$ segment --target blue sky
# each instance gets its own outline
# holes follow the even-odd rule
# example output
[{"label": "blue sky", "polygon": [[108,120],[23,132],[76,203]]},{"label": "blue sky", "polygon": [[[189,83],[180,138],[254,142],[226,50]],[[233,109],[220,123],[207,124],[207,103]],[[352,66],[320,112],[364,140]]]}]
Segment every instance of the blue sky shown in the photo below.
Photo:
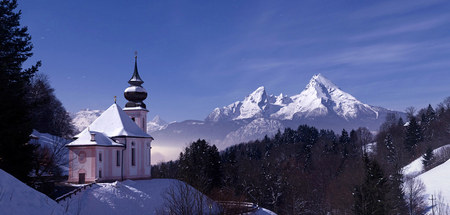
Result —
[{"label": "blue sky", "polygon": [[434,106],[450,94],[450,3],[446,1],[282,1],[153,1],[144,0],[128,1],[84,0],[76,1],[43,0],[39,1],[19,1],[19,7],[22,11],[22,25],[28,26],[34,45],[34,55],[30,62],[41,60],[43,64],[41,71],[48,75],[58,97],[69,111],[75,112],[81,109],[106,109],[112,104],[114,96],[118,96],[118,104],[124,106],[123,92],[132,73],[134,64],[134,52],[138,50],[138,68],[149,95],[146,101],[150,120],[156,113],[168,121],[191,119],[204,119],[215,107],[227,105],[244,97],[260,86],[265,86],[269,94],[283,93],[290,96],[301,92],[314,74],[321,73],[343,89],[363,102],[396,110],[403,110],[408,106],[425,107],[429,102]]}]

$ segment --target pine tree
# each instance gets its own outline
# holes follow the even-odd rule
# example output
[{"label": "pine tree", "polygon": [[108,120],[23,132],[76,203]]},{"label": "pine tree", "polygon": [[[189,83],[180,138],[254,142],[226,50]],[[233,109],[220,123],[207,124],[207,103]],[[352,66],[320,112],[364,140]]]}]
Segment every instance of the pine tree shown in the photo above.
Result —
[{"label": "pine tree", "polygon": [[405,123],[404,122],[401,116],[398,121],[397,126],[402,127],[403,127]]},{"label": "pine tree", "polygon": [[395,147],[393,143],[393,139],[391,134],[389,133],[388,132],[384,141],[385,146],[387,150],[387,160],[389,164],[393,165],[397,163],[398,162],[398,158],[397,153]]},{"label": "pine tree", "polygon": [[340,137],[339,138],[339,142],[342,147],[342,152],[341,152],[344,159],[348,157],[349,153],[349,149],[350,138],[348,132],[344,129],[343,129]]},{"label": "pine tree", "polygon": [[410,152],[414,153],[414,151],[419,142],[422,141],[422,133],[420,127],[417,122],[414,116],[410,117],[409,125],[407,126],[406,133],[405,142],[405,146]]},{"label": "pine tree", "polygon": [[364,215],[368,214],[379,215],[389,214],[386,210],[386,194],[389,190],[387,180],[384,175],[383,171],[380,166],[376,161],[369,158],[366,153],[363,158],[364,163],[365,167],[365,178],[363,184],[359,186],[355,187],[353,192],[354,200],[353,210],[355,214],[360,215]]},{"label": "pine tree", "polygon": [[430,104],[429,104],[426,110],[426,111],[423,112],[421,118],[421,126],[423,135],[425,140],[431,140],[434,134],[432,126],[431,126],[433,122],[436,118],[436,114],[434,110]]},{"label": "pine tree", "polygon": [[405,195],[403,189],[403,178],[402,169],[399,163],[398,154],[397,150],[394,145],[392,135],[388,133],[384,141],[385,146],[387,150],[387,161],[389,173],[388,183],[390,188],[387,194],[387,208],[390,212],[390,214],[403,214],[407,209],[406,203],[404,199]]},{"label": "pine tree", "polygon": [[429,167],[431,165],[434,158],[433,148],[432,150],[431,146],[428,146],[426,152],[422,157],[423,158],[422,162],[425,169]]},{"label": "pine tree", "polygon": [[30,83],[30,79],[40,66],[40,62],[27,69],[22,68],[23,63],[32,55],[32,49],[31,38],[26,27],[20,27],[20,21],[21,11],[15,12],[17,5],[17,0],[2,0],[0,3],[0,89],[0,97],[2,100],[0,107],[0,168],[8,172],[22,181],[27,181],[31,168],[33,156],[34,146],[27,144],[30,135],[32,131],[30,120],[30,104],[26,99],[27,91],[27,87]]},{"label": "pine tree", "polygon": [[204,140],[198,140],[190,144],[189,147],[186,147],[184,153],[180,153],[179,164],[179,177],[187,183],[203,192],[209,192],[212,188],[219,187],[221,183],[221,175],[222,171],[219,153],[215,145],[211,146]]}]

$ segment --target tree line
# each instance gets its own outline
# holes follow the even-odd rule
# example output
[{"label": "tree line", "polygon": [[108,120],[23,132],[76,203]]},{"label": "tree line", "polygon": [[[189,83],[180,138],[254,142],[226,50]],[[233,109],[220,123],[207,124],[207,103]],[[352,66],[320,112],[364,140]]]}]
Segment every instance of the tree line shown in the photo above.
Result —
[{"label": "tree line", "polygon": [[[17,9],[17,0],[0,0],[0,7],[0,120],[0,168],[11,174],[18,179],[31,185],[36,185],[36,170],[42,169],[46,165],[52,165],[57,168],[49,158],[52,152],[45,148],[30,142],[30,136],[33,129],[61,137],[67,138],[72,136],[74,131],[69,114],[54,94],[54,90],[49,83],[47,76],[38,72],[42,62],[38,61],[28,68],[23,68],[24,63],[33,55],[32,51],[33,47],[27,27],[20,26],[21,11]],[[57,172],[50,169],[47,173],[51,174]]]}]

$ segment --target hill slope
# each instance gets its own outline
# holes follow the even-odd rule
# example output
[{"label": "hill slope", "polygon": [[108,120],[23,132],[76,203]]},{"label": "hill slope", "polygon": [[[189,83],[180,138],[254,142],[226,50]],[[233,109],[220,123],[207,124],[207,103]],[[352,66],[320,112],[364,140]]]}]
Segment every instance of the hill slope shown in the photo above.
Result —
[{"label": "hill slope", "polygon": [[63,208],[54,201],[45,195],[37,191],[23,183],[7,173],[0,169],[0,213],[3,214],[28,215],[32,215],[51,214],[58,215],[67,214]]}]

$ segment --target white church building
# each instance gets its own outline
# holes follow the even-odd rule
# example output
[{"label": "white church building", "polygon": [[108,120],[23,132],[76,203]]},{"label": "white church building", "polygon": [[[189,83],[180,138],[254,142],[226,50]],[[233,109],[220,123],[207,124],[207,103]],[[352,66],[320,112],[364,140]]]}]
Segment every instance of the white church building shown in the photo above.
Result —
[{"label": "white church building", "polygon": [[133,76],[128,82],[131,85],[125,89],[124,95],[128,102],[123,109],[115,102],[104,112],[89,126],[76,136],[74,141],[66,145],[69,150],[69,171],[68,182],[81,184],[92,182],[132,179],[146,179],[151,178],[151,143],[153,139],[147,132],[147,111],[146,106],[143,102],[147,97],[147,92],[141,85],[144,83],[139,75],[137,67],[137,57],[135,57],[135,66]]}]

